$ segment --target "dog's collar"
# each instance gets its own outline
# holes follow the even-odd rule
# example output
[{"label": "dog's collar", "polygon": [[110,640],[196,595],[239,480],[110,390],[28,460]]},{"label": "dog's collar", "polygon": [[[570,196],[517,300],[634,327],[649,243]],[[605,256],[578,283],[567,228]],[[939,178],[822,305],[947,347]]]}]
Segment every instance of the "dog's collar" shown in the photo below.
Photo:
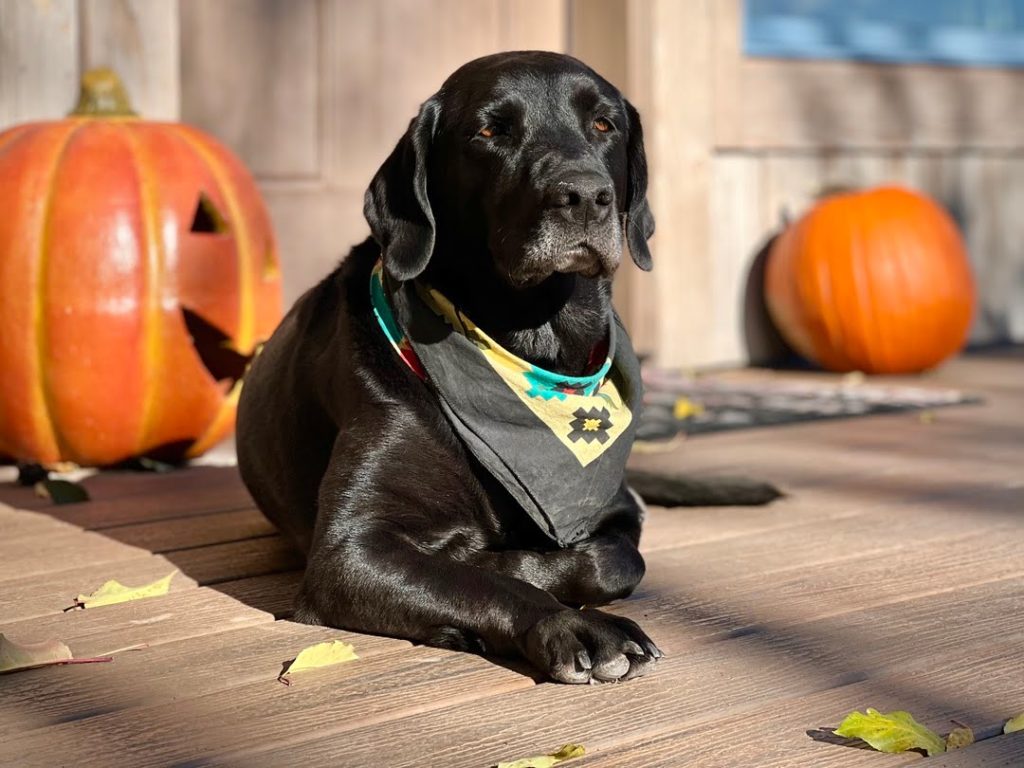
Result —
[{"label": "dog's collar", "polygon": [[482,467],[495,478],[538,526],[559,545],[566,546],[592,534],[605,518],[607,509],[622,489],[625,464],[631,449],[642,391],[639,365],[626,334],[614,312],[610,320],[607,345],[596,371],[589,376],[569,377],[538,368],[501,347],[438,292],[411,281],[390,286],[379,262],[370,279],[371,304],[379,326],[405,364],[428,384],[451,427]]},{"label": "dog's collar", "polygon": [[[585,376],[573,377],[546,370],[520,358],[500,345],[455,307],[445,296],[435,289],[417,285],[417,291],[426,304],[455,330],[470,340],[477,347],[497,357],[509,369],[519,372],[527,383],[528,395],[549,400],[555,397],[564,401],[566,394],[591,396],[598,390],[611,368],[614,349],[610,348],[611,333],[608,339],[591,353],[590,368],[602,362],[593,373]],[[379,259],[371,273],[370,292],[373,312],[383,332],[404,363],[422,380],[427,378],[422,364],[404,332],[396,320],[388,296],[383,261]]]}]

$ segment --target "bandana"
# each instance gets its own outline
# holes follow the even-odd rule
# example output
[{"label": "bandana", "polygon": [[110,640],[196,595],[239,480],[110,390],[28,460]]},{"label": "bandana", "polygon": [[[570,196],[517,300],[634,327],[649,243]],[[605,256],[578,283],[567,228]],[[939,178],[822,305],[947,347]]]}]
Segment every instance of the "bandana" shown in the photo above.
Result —
[{"label": "bandana", "polygon": [[633,441],[642,392],[639,364],[617,315],[609,323],[606,357],[593,374],[581,377],[565,376],[536,367],[500,346],[437,291],[409,280],[392,291],[379,261],[371,275],[370,288],[373,311],[384,333],[405,364],[432,388],[448,421],[476,459],[503,485],[539,527],[562,547],[591,535],[622,486],[625,466]]}]

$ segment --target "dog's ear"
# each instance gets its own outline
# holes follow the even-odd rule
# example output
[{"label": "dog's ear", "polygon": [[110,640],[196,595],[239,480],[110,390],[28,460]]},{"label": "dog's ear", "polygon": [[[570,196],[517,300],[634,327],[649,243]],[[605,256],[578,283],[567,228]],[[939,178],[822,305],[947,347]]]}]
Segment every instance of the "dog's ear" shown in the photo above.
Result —
[{"label": "dog's ear", "polygon": [[655,224],[647,199],[647,190],[648,176],[641,121],[638,112],[628,101],[624,100],[629,123],[627,146],[627,172],[628,176],[625,225],[627,243],[633,260],[642,270],[649,271],[653,268],[652,258],[647,242],[654,232]]},{"label": "dog's ear", "polygon": [[424,270],[433,252],[435,239],[435,223],[428,197],[427,176],[427,158],[437,122],[440,105],[432,98],[424,103],[403,137],[375,175],[364,197],[364,214],[374,238],[382,249],[384,265],[390,275],[400,281],[412,279]]}]

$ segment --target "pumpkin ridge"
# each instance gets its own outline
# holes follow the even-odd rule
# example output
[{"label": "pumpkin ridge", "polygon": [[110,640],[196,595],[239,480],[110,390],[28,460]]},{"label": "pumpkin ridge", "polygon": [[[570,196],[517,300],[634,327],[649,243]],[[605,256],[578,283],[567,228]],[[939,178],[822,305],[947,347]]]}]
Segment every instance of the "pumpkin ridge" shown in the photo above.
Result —
[{"label": "pumpkin ridge", "polygon": [[249,355],[255,345],[255,313],[253,303],[253,295],[256,289],[256,282],[252,267],[253,248],[251,235],[233,185],[221,159],[207,146],[205,137],[195,135],[186,127],[177,133],[209,168],[229,209],[231,224],[239,257],[238,261],[239,299],[239,322],[236,337],[237,352]]},{"label": "pumpkin ridge", "polygon": [[[878,226],[876,212],[864,206],[858,206],[849,215],[847,236],[850,242],[850,254],[852,262],[852,282],[859,307],[867,308],[866,317],[858,318],[859,335],[863,346],[860,352],[872,371],[881,368],[885,356],[883,346],[886,335],[879,326],[878,314],[880,310],[880,303],[872,287],[871,272],[877,267],[869,261],[878,258],[877,250],[889,247],[892,243],[879,243],[877,232]],[[857,369],[864,367],[853,362]]]},{"label": "pumpkin ridge", "polygon": [[137,180],[143,231],[144,251],[146,255],[145,310],[143,327],[144,353],[142,357],[144,392],[139,430],[135,452],[140,456],[148,447],[157,397],[161,393],[153,381],[161,370],[163,357],[160,310],[161,306],[160,286],[164,263],[163,242],[158,223],[154,220],[156,213],[154,186],[148,177],[148,167],[140,147],[140,143],[128,124],[121,123],[117,126],[125,139]]},{"label": "pumpkin ridge", "polygon": [[55,153],[46,188],[45,202],[40,229],[39,258],[37,264],[37,286],[33,310],[33,325],[36,335],[35,343],[36,353],[35,368],[39,386],[36,407],[42,407],[42,422],[37,418],[37,440],[47,431],[54,451],[53,461],[67,454],[67,447],[55,423],[51,388],[45,372],[45,361],[47,354],[47,325],[44,304],[47,284],[46,273],[49,261],[50,231],[56,185],[60,167],[72,143],[83,127],[84,123],[71,126]]},{"label": "pumpkin ridge", "polygon": [[0,158],[6,152],[17,145],[19,141],[34,133],[34,128],[39,128],[38,124],[27,124],[13,127],[0,133]]}]

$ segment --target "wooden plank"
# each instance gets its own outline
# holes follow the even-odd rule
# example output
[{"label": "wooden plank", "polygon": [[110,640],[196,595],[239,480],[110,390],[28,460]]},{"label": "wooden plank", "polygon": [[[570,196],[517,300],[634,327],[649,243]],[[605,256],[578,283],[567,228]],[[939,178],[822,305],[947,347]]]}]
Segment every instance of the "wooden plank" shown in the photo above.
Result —
[{"label": "wooden plank", "polygon": [[742,56],[737,67],[737,91],[721,95],[721,103],[732,102],[736,110],[730,116],[731,130],[716,137],[718,147],[750,149],[932,149],[959,150],[966,147],[1008,151],[1021,148],[1021,138],[1011,128],[1022,119],[1006,106],[1024,104],[1024,75],[1013,69],[965,68],[919,65],[892,65],[847,61],[790,61]]},{"label": "wooden plank", "polygon": [[[1024,764],[1024,731],[1011,734],[998,736],[973,745],[967,750],[947,753],[935,759],[934,768],[1010,768]],[[933,763],[929,762],[929,768],[933,768]]]},{"label": "wooden plank", "polygon": [[[567,50],[569,31],[569,20],[568,0],[501,0],[499,8],[500,16],[499,45],[502,50],[544,50],[562,52]],[[595,9],[593,16],[601,13]]]},{"label": "wooden plank", "polygon": [[172,551],[270,536],[276,534],[276,528],[257,509],[244,509],[227,512],[212,513],[183,520],[177,519],[112,527],[103,530],[103,535],[111,539],[156,553]]},{"label": "wooden plank", "polygon": [[[261,187],[269,209],[281,252],[286,255],[282,275],[285,306],[289,305],[328,274],[349,249],[369,236],[369,229],[362,214],[362,199],[373,172],[368,170],[361,186],[351,189],[338,189],[321,186],[304,187],[263,181]],[[372,151],[358,158],[375,170],[388,154]],[[389,138],[394,144],[399,139],[400,132]]]},{"label": "wooden plank", "polygon": [[[862,668],[830,667],[819,651],[800,642],[800,638],[782,639],[749,636],[703,646],[664,658],[655,674],[624,685],[572,688],[545,684],[488,700],[449,708],[443,718],[423,715],[352,730],[344,723],[333,723],[333,733],[307,733],[308,742],[287,744],[288,759],[309,766],[332,764],[343,750],[347,760],[356,765],[366,762],[385,744],[404,743],[415,733],[415,747],[390,755],[389,765],[396,767],[429,764],[452,766],[490,765],[502,759],[545,752],[565,742],[579,742],[598,753],[626,743],[638,743],[667,733],[700,733],[699,724],[714,717],[749,711],[761,706],[775,708],[780,699],[792,699],[857,683],[867,675],[869,683],[881,675]],[[937,670],[936,679],[944,681],[937,694],[970,712],[1004,696],[1012,701],[1024,695],[1014,677],[1024,670],[1024,660],[1005,658],[1011,645],[1005,641],[986,654],[991,638],[971,634],[969,625],[951,625],[947,634],[935,636],[936,646],[888,645],[875,662],[900,675],[900,689],[910,687],[923,698],[930,687],[913,685],[913,678]],[[251,766],[272,765],[281,760],[285,749],[270,743],[262,754],[244,753],[234,764]],[[742,741],[743,730],[715,731],[716,738],[735,742],[735,748],[771,750],[761,739]],[[761,759],[730,762],[733,751],[719,749],[720,765],[762,765]],[[1024,634],[1024,617],[1018,612],[1009,623],[1012,638]],[[863,701],[860,696],[843,704],[847,711]],[[804,730],[823,724],[816,719],[804,726]],[[674,753],[671,765],[678,765],[680,753]],[[962,689],[964,697],[953,698]]]},{"label": "wooden plank", "polygon": [[293,570],[303,565],[303,558],[289,543],[279,536],[271,536],[170,552],[166,554],[167,559],[201,584],[215,584],[232,580]]},{"label": "wooden plank", "polygon": [[256,609],[270,613],[277,619],[288,618],[293,614],[294,601],[300,587],[303,575],[301,570],[245,578],[222,583],[215,586],[218,591]]},{"label": "wooden plank", "polygon": [[[258,681],[181,701],[119,711],[37,729],[7,739],[0,746],[0,763],[29,756],[21,765],[35,765],[34,756],[58,754],[80,766],[108,766],[113,759],[120,766],[162,766],[210,759],[215,755],[251,747],[255,744],[273,744],[282,749],[299,736],[337,727],[352,728],[424,712],[437,713],[445,707],[535,685],[530,678],[476,656],[418,647],[330,667],[295,679],[289,688],[274,679],[284,658],[278,654],[275,665],[263,668]],[[384,741],[377,748],[391,750]]]},{"label": "wooden plank", "polygon": [[258,177],[313,178],[319,177],[317,81],[318,3],[281,0],[225,0],[213,4],[199,0],[185,0],[181,4],[181,58],[182,118],[225,142]]},{"label": "wooden plank", "polygon": [[862,609],[869,606],[899,602],[926,595],[947,593],[973,584],[1020,578],[1024,573],[1024,560],[1020,556],[1023,537],[1006,532],[966,532],[963,536],[942,538],[918,545],[910,543],[901,551],[885,551],[761,575],[754,563],[745,575],[723,578],[702,579],[703,563],[697,559],[665,563],[657,557],[649,558],[646,577],[632,597],[609,607],[609,611],[631,617],[645,627],[662,649],[671,652],[675,643],[685,645],[695,637],[746,632],[752,627],[777,623],[800,623]]},{"label": "wooden plank", "polygon": [[631,68],[631,76],[646,83],[642,91],[630,87],[645,124],[645,142],[651,168],[649,194],[658,230],[651,242],[657,280],[644,279],[646,295],[641,303],[659,307],[652,340],[643,336],[648,330],[642,316],[635,325],[631,317],[626,323],[637,332],[638,349],[653,352],[659,365],[692,367],[716,360],[711,341],[713,334],[711,302],[710,220],[708,202],[711,190],[713,131],[713,106],[710,33],[712,26],[711,4],[702,0],[684,3],[667,0],[654,0],[630,5],[630,24],[644,31],[645,40],[633,41],[644,60]]},{"label": "wooden plank", "polygon": [[96,67],[111,67],[122,77],[134,108],[143,117],[152,120],[177,121],[180,116],[179,52],[180,48],[178,0],[80,0],[80,54],[82,71]]},{"label": "wooden plank", "polygon": [[906,550],[929,544],[937,547],[962,544],[964,535],[988,537],[1007,535],[1024,545],[1024,536],[1019,533],[1019,523],[1012,518],[1001,517],[985,524],[981,530],[965,531],[963,516],[956,514],[895,514],[891,508],[811,522],[792,526],[659,550],[647,555],[648,567],[651,572],[670,574],[676,566],[685,571],[687,585],[745,577],[753,570],[762,578],[819,564],[838,563],[888,553],[894,558],[904,558]]},{"label": "wooden plank", "polygon": [[[340,630],[282,622],[274,622],[195,637],[118,655],[112,664],[77,666],[0,678],[0,740],[15,737],[30,730],[85,720],[103,714],[163,705],[187,710],[188,700],[238,687],[274,681],[284,663],[304,647],[319,642],[337,640],[354,644],[361,661],[386,654],[393,654],[411,646],[405,641],[348,633]],[[170,732],[183,737],[181,729],[171,726]]]},{"label": "wooden plank", "polygon": [[[67,643],[77,657],[101,655],[114,649],[143,644],[153,646],[178,640],[212,634],[240,627],[271,622],[273,617],[210,588],[176,590],[167,595],[97,608],[72,611],[5,623],[2,631],[13,640],[24,643],[57,638]],[[12,678],[0,678],[4,685]]]},{"label": "wooden plank", "polygon": [[1024,257],[1017,245],[1019,226],[1017,211],[1024,200],[1021,185],[1024,163],[1019,157],[1004,157],[969,153],[961,158],[960,188],[954,210],[962,227],[974,270],[979,298],[977,318],[971,333],[971,341],[975,343],[1012,340],[1019,342],[1024,340],[1024,310],[1020,307],[1024,294]]},{"label": "wooden plank", "polygon": [[45,511],[56,518],[79,526],[88,530],[101,530],[114,526],[181,518],[190,518],[206,514],[252,508],[254,505],[248,493],[240,483],[213,485],[209,487],[182,488],[176,493],[152,496],[141,494],[101,501],[46,507]]},{"label": "wooden plank", "polygon": [[818,494],[807,494],[782,500],[766,506],[748,507],[693,507],[670,509],[650,506],[644,523],[640,549],[646,555],[668,549],[729,539],[739,536],[762,535],[782,529],[816,522],[823,526],[832,520],[856,515],[868,510],[867,505],[851,505],[848,501],[838,500]]},{"label": "wooden plank", "polygon": [[20,539],[10,547],[5,547],[4,556],[0,564],[0,582],[29,577],[41,578],[50,573],[67,569],[101,565],[114,562],[139,558],[148,554],[143,550],[113,541],[99,534],[76,530],[63,532],[35,535],[27,539]]},{"label": "wooden plank", "polygon": [[[103,470],[78,481],[90,495],[90,499],[95,502],[106,501],[133,496],[179,496],[183,489],[194,489],[222,486],[245,490],[236,468],[230,467],[222,468],[187,466],[167,473]],[[17,508],[48,509],[53,507],[52,502],[37,495],[32,487],[20,486],[13,482],[0,483],[0,501]]]},{"label": "wooden plank", "polygon": [[33,120],[61,118],[74,107],[78,91],[78,3],[73,0],[28,3],[21,0],[0,0],[0,130],[16,124]]},{"label": "wooden plank", "polygon": [[10,507],[0,502],[0,526],[4,533],[4,544],[9,547],[19,540],[28,538],[80,531],[78,527],[55,519],[47,514]]},{"label": "wooden plank", "polygon": [[[799,765],[812,765],[816,768],[847,768],[922,764],[918,754],[890,755],[821,741],[851,710],[872,706],[881,711],[906,710],[941,734],[951,729],[950,718],[970,724],[979,735],[990,734],[1000,722],[1002,708],[1024,707],[1024,694],[1014,681],[1024,670],[1012,647],[997,641],[993,646],[954,651],[923,661],[909,662],[906,669],[864,682],[774,702],[722,718],[701,718],[674,734],[603,751],[585,763],[589,766],[643,765],[647,768],[665,768],[678,765],[681,754],[694,765],[713,767],[755,764],[759,768],[786,768]],[[1019,765],[1014,762],[986,762],[996,757],[1024,756],[1024,738],[1013,741],[990,738],[959,752],[932,758],[925,765],[947,766]]]},{"label": "wooden plank", "polygon": [[763,198],[763,162],[758,158],[747,155],[718,155],[712,160],[710,190],[710,233],[709,251],[711,278],[711,343],[718,362],[742,363],[749,357],[749,335],[745,322],[752,307],[748,306],[753,299],[763,303],[759,290],[752,298],[747,283],[752,263],[771,234],[776,221],[768,218]]},{"label": "wooden plank", "polygon": [[[74,604],[74,598],[80,594],[90,594],[111,578],[129,586],[141,586],[162,578],[177,569],[176,565],[163,557],[137,555],[121,560],[114,560],[82,567],[74,567],[10,579],[0,583],[0,592],[3,596],[2,620],[5,624],[39,616],[56,615]],[[179,573],[171,581],[170,589],[172,593],[195,588],[197,581],[186,573]]]}]

